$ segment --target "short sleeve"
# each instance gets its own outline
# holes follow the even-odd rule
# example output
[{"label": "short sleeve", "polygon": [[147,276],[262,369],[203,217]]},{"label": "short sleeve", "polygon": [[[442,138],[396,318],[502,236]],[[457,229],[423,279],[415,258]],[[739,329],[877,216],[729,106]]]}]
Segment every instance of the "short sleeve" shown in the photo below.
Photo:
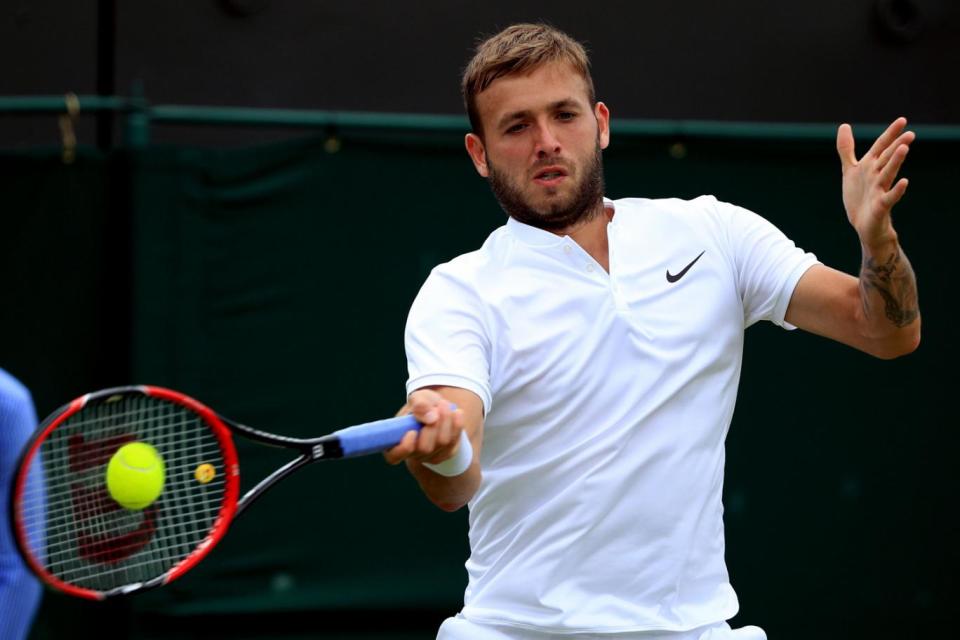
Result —
[{"label": "short sleeve", "polygon": [[451,386],[466,389],[474,393],[482,400],[485,413],[489,413],[492,401],[490,386],[490,343],[484,321],[484,308],[473,286],[438,266],[430,275],[417,296],[409,312],[405,333],[405,345],[409,376],[406,386],[408,395],[417,389],[429,386]]},{"label": "short sleeve", "polygon": [[816,256],[801,249],[773,224],[749,210],[722,202],[717,202],[718,211],[727,224],[728,238],[736,271],[737,284],[744,310],[744,326],[747,327],[761,320],[767,320],[790,330],[797,328],[787,323],[784,319],[793,292],[802,275],[812,266],[818,263]]}]

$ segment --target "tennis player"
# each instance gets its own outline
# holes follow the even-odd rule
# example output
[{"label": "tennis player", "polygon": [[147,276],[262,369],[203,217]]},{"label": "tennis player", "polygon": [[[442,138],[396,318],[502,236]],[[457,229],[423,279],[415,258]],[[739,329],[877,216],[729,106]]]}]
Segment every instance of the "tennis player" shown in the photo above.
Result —
[{"label": "tennis player", "polygon": [[[0,521],[0,637],[4,640],[21,640],[26,638],[41,598],[41,588],[39,582],[30,574],[16,549],[9,523]],[[26,388],[15,378],[4,370],[0,368],[0,519],[6,519],[10,512],[8,500],[19,453],[38,424],[32,398]],[[32,483],[41,482],[41,478],[32,476],[27,480]]]},{"label": "tennis player", "polygon": [[580,638],[630,640],[755,640],[767,637],[757,626],[732,631],[726,621],[739,611],[725,564],[721,497],[725,440],[737,395],[745,328],[762,320],[832,338],[883,359],[913,352],[921,336],[915,277],[891,223],[891,209],[904,195],[908,181],[896,177],[914,138],[902,117],[891,124],[862,158],[855,157],[852,128],[840,125],[837,138],[846,215],[859,236],[863,257],[859,279],[822,265],[759,215],[706,195],[692,200],[605,199],[601,153],[610,141],[610,111],[595,98],[586,52],[580,44],[549,26],[520,23],[479,44],[461,83],[472,129],[464,141],[477,172],[488,180],[508,219],[479,249],[434,268],[411,307],[406,332],[408,409],[427,426],[385,454],[390,463],[404,462],[432,503],[451,511],[469,504],[469,579],[463,610],[440,627],[440,640]]}]

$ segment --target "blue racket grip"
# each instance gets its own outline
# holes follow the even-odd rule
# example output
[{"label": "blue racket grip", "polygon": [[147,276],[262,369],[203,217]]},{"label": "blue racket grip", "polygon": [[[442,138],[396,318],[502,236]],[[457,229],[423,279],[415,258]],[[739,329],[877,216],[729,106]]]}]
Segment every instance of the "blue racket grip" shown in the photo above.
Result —
[{"label": "blue racket grip", "polygon": [[[334,432],[339,438],[344,457],[354,457],[383,451],[397,445],[408,431],[419,431],[423,425],[411,415],[397,417],[353,426]],[[456,405],[451,404],[451,410],[456,410]]]}]

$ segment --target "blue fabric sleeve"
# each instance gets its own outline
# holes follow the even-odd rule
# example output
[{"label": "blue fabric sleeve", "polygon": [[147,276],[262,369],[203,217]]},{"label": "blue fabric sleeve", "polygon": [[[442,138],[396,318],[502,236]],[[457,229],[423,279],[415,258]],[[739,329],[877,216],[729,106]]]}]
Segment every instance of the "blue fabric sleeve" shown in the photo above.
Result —
[{"label": "blue fabric sleeve", "polygon": [[[9,521],[9,496],[15,468],[22,448],[36,427],[37,419],[31,396],[24,386],[4,370],[0,368],[0,638],[7,640],[21,640],[26,638],[41,597],[41,585],[29,572],[16,550]],[[28,481],[40,482],[41,478],[32,478]]]}]

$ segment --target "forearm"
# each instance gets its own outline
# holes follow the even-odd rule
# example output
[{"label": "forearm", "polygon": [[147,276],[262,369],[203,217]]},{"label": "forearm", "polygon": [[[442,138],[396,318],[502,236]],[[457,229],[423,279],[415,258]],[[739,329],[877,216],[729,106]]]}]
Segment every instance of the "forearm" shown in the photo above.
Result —
[{"label": "forearm", "polygon": [[[429,500],[444,511],[454,511],[467,504],[479,488],[482,475],[479,461],[483,438],[483,404],[479,397],[470,391],[453,387],[433,387],[415,391],[397,415],[411,413],[424,425],[419,434],[409,433],[398,446],[384,454],[388,462],[395,465],[403,460]],[[428,460],[436,470],[424,465]]]},{"label": "forearm", "polygon": [[920,319],[916,278],[910,263],[895,237],[884,243],[869,247],[863,244],[863,258],[859,279],[860,300],[865,330],[871,339],[884,341],[892,350],[892,356],[909,352],[916,348],[920,338]]},{"label": "forearm", "polygon": [[467,504],[479,487],[482,477],[479,463],[475,454],[469,468],[462,474],[450,477],[441,475],[425,467],[422,462],[412,459],[406,459],[407,468],[417,481],[422,491],[433,504],[446,511],[455,511]]},{"label": "forearm", "polygon": [[860,239],[863,256],[859,279],[822,265],[816,265],[807,270],[797,283],[785,316],[788,323],[843,343],[880,358],[890,359],[912,352],[920,342],[920,320],[916,279],[909,261],[900,246],[892,223],[891,210],[904,194],[909,183],[904,177],[894,182],[915,135],[904,129],[907,119],[898,117],[876,141],[869,151],[858,160],[855,154],[852,130],[846,123],[838,128],[837,147],[843,170],[843,200],[848,219]]}]

